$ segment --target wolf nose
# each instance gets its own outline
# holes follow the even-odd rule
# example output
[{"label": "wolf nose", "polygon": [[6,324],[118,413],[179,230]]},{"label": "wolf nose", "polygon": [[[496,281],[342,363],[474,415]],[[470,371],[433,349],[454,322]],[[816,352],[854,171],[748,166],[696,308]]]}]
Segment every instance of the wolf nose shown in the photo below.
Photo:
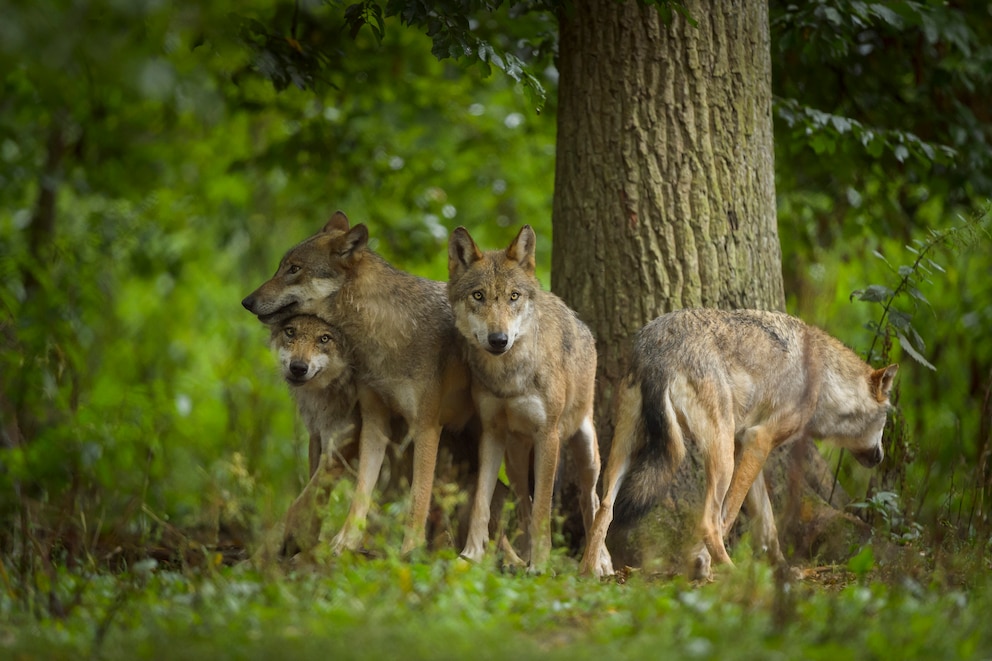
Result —
[{"label": "wolf nose", "polygon": [[508,343],[508,336],[504,333],[501,332],[497,333],[490,333],[487,338],[489,344],[493,349],[502,350],[506,348]]},{"label": "wolf nose", "polygon": [[251,312],[254,305],[254,298],[251,294],[243,299],[241,303],[243,307]]},{"label": "wolf nose", "polygon": [[295,377],[299,378],[305,376],[308,370],[308,363],[303,361],[293,360],[290,364],[289,369],[290,373]]}]

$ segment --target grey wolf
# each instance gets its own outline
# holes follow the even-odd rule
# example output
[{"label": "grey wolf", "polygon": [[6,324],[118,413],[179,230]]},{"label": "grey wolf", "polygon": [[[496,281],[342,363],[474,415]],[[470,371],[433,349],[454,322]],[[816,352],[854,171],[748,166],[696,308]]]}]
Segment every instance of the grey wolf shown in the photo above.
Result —
[{"label": "grey wolf", "polygon": [[241,302],[265,324],[286,314],[312,313],[336,325],[351,353],[361,424],[357,482],[349,514],[330,546],[333,552],[356,549],[361,542],[372,494],[390,438],[391,417],[397,416],[405,422],[413,448],[411,505],[405,528],[402,553],[423,545],[441,429],[462,430],[473,416],[468,366],[454,347],[458,336],[444,283],[424,279],[396,269],[368,247],[368,230],[362,223],[351,227],[345,214],[336,212],[321,231],[286,252],[275,274]]},{"label": "grey wolf", "polygon": [[358,455],[358,436],[361,422],[358,412],[357,389],[354,381],[349,354],[338,330],[319,317],[308,315],[295,315],[271,324],[270,346],[277,355],[281,373],[288,385],[309,434],[309,482],[288,510],[280,555],[291,556],[315,546],[319,537],[321,522],[319,506],[326,503],[328,491],[343,473],[347,464]]},{"label": "grey wolf", "polygon": [[343,448],[333,445],[343,440],[351,442],[352,428],[356,431],[360,424],[357,406],[357,391],[347,350],[344,346],[340,333],[334,326],[314,315],[295,315],[271,326],[270,346],[277,355],[282,375],[289,386],[300,414],[309,432],[309,476],[313,476],[318,469],[322,454],[337,455]]},{"label": "grey wolf", "polygon": [[[529,225],[523,227],[506,250],[480,251],[466,229],[459,226],[449,238],[449,296],[460,341],[471,372],[471,392],[482,423],[479,478],[471,514],[468,538],[461,556],[477,562],[485,555],[490,501],[504,454],[511,486],[516,489],[523,525],[529,525],[529,560],[531,569],[541,570],[548,561],[551,548],[551,516],[553,489],[562,438],[569,443],[579,468],[580,506],[588,533],[599,502],[595,489],[601,464],[593,421],[593,406],[596,354],[592,333],[557,295],[542,290],[535,274],[535,234]],[[518,487],[529,484],[530,452],[534,453],[534,492],[532,509],[529,494]]]},{"label": "grey wolf", "polygon": [[705,468],[706,482],[702,511],[689,560],[692,579],[711,578],[711,563],[732,564],[723,541],[736,519],[746,497],[754,520],[758,548],[763,548],[773,561],[784,564],[771,507],[761,470],[772,449],[801,437],[828,441],[850,451],[861,464],[871,468],[883,460],[882,432],[886,421],[890,390],[898,365],[874,370],[842,343],[821,330],[783,313],[748,310],[726,311],[699,309],[668,313],[647,324],[635,337],[629,370],[618,390],[615,405],[615,431],[603,483],[603,495],[580,568],[599,577],[614,573],[604,541],[616,511],[617,522],[632,521],[647,512],[663,496],[665,484],[684,457],[686,439],[697,444]]}]

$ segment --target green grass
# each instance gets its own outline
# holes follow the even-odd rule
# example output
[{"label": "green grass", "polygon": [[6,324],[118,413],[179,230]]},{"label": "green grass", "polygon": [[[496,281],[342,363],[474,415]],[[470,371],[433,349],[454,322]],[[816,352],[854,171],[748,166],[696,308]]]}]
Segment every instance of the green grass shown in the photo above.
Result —
[{"label": "green grass", "polygon": [[[765,564],[745,560],[710,584],[695,587],[679,579],[659,579],[635,573],[624,583],[577,578],[573,560],[557,556],[558,575],[506,575],[487,566],[468,564],[445,552],[422,562],[347,556],[306,570],[261,572],[246,565],[185,573],[159,570],[148,561],[123,574],[57,571],[53,580],[36,576],[30,589],[15,588],[7,565],[6,588],[0,598],[0,659],[102,658],[113,659],[521,659],[716,658],[721,659],[992,658],[992,630],[990,623],[992,580],[987,572],[977,576],[970,587],[953,588],[914,581],[870,582],[864,576],[833,589],[809,581],[779,585]],[[53,617],[49,594],[54,593],[65,614]]]}]

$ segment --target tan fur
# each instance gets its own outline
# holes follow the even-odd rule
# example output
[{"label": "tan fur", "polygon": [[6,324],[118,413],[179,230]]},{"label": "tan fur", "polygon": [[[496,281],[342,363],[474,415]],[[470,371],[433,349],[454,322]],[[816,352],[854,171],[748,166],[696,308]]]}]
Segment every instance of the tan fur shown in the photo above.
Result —
[{"label": "tan fur", "polygon": [[661,486],[684,456],[686,439],[697,443],[704,460],[706,483],[703,510],[690,560],[693,578],[709,578],[712,563],[731,563],[723,541],[746,498],[754,515],[758,542],[775,562],[783,562],[768,494],[761,472],[770,451],[799,437],[829,441],[847,449],[865,466],[874,466],[883,459],[882,436],[891,385],[897,365],[875,371],[849,349],[823,331],[782,313],[747,310],[725,311],[702,309],[668,313],[648,324],[637,335],[628,375],[618,393],[615,413],[616,429],[604,477],[602,500],[580,569],[600,577],[614,572],[604,542],[619,499],[642,507],[658,499]]},{"label": "tan fur", "polygon": [[411,504],[402,550],[407,552],[423,544],[440,434],[443,426],[459,430],[475,414],[470,395],[468,367],[453,348],[457,336],[444,284],[398,271],[367,247],[368,233],[365,225],[350,226],[344,214],[337,212],[320,233],[291,249],[282,260],[276,274],[243,301],[244,306],[264,321],[289,313],[313,313],[337,325],[352,353],[361,421],[359,468],[355,493],[349,514],[332,543],[333,552],[359,547],[373,491],[390,437],[390,419],[396,415],[406,421],[414,452]]},{"label": "tan fur", "polygon": [[328,491],[343,473],[347,464],[358,456],[358,441],[361,424],[358,410],[357,391],[347,350],[337,329],[321,319],[310,315],[297,315],[271,324],[270,346],[277,355],[282,373],[309,433],[309,481],[301,494],[294,501],[287,514],[280,555],[287,557],[317,545],[321,525],[320,506],[325,505]]},{"label": "tan fur", "polygon": [[550,557],[552,493],[562,438],[569,442],[580,470],[580,504],[587,532],[599,502],[595,492],[600,463],[593,421],[593,403],[596,362],[595,345],[590,331],[558,297],[542,290],[534,274],[535,234],[527,225],[505,251],[481,252],[464,228],[455,229],[449,240],[449,295],[461,341],[472,375],[472,394],[482,422],[479,481],[474,501],[468,539],[461,556],[477,562],[484,556],[491,499],[501,461],[506,456],[511,485],[527,485],[533,449],[535,484],[532,512],[527,491],[517,490],[522,519],[529,522],[529,558],[532,569],[542,570]]}]

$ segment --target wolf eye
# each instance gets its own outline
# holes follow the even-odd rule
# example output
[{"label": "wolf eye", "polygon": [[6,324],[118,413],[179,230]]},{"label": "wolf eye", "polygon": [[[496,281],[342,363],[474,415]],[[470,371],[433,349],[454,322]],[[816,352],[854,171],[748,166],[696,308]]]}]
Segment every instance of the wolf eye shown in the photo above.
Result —
[{"label": "wolf eye", "polygon": [[483,293],[480,291],[474,291],[472,294],[473,299],[477,301],[482,301],[484,297]]},{"label": "wolf eye", "polygon": [[291,327],[285,327],[283,330],[286,337],[290,337],[290,338],[295,336],[295,328]]},{"label": "wolf eye", "polygon": [[294,274],[298,273],[301,269],[302,268],[298,265],[291,265],[288,272],[290,274]]},{"label": "wolf eye", "polygon": [[519,292],[514,291],[510,293],[510,297],[509,297],[511,301],[515,301],[519,299],[520,295]]},{"label": "wolf eye", "polygon": [[331,340],[331,336],[328,334],[323,334],[319,339],[319,340],[322,344],[326,344],[327,343]]}]

